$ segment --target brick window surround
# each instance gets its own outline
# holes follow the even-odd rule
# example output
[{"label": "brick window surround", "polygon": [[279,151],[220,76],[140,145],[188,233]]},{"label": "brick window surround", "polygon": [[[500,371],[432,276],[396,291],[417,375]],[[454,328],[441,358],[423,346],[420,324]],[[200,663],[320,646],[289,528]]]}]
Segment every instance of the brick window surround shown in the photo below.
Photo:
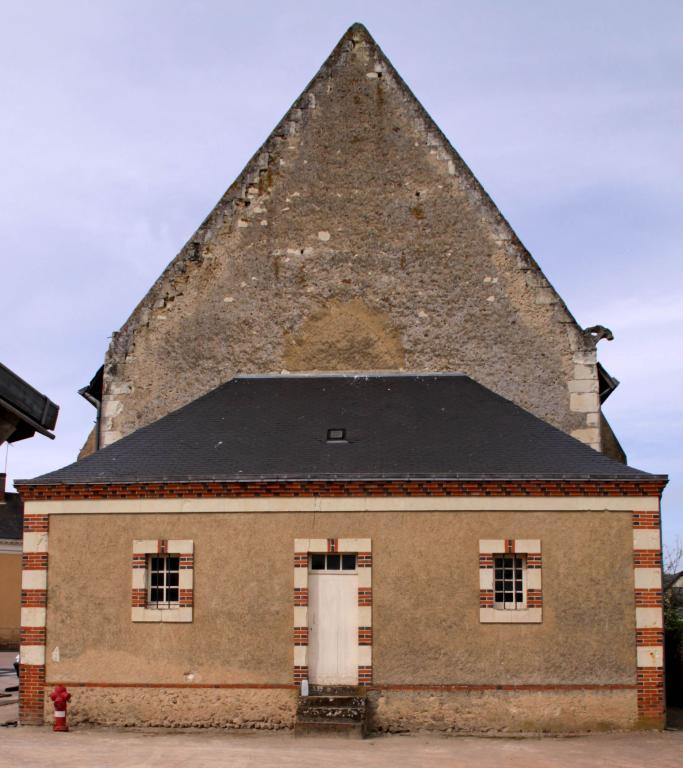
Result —
[{"label": "brick window surround", "polygon": [[[194,548],[192,540],[170,540],[161,539],[157,540],[133,540],[131,608],[131,621],[138,622],[189,623],[193,618],[193,588]],[[150,555],[175,555],[179,557],[179,600],[177,606],[159,607],[148,605],[148,564]]]},{"label": "brick window surround", "polygon": [[[479,541],[479,572],[480,600],[479,605],[480,623],[541,623],[543,599],[542,588],[542,566],[541,543],[539,539],[487,539]],[[512,610],[496,608],[494,604],[494,557],[501,554],[520,554],[526,556],[524,579],[525,587],[526,607]]]},{"label": "brick window surround", "polygon": [[307,679],[309,674],[308,665],[309,622],[308,611],[308,567],[309,553],[357,553],[358,593],[358,686],[371,685],[373,681],[372,658],[372,548],[370,539],[339,538],[341,539],[294,539],[294,591],[293,595],[294,609],[294,656],[293,677],[296,685]]}]

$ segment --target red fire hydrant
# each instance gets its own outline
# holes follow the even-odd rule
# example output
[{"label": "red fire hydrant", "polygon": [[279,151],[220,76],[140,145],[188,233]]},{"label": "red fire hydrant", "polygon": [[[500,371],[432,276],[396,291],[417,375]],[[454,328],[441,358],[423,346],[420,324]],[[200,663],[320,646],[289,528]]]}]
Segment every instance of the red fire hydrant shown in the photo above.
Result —
[{"label": "red fire hydrant", "polygon": [[54,704],[54,720],[53,731],[58,732],[65,732],[69,730],[66,717],[67,703],[71,700],[71,695],[63,685],[57,685],[54,689],[50,696]]}]

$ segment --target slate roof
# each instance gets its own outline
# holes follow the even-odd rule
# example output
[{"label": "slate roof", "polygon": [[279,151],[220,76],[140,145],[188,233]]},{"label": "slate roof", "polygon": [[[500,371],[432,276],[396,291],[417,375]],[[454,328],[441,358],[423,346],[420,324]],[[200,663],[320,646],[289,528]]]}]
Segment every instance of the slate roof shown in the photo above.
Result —
[{"label": "slate roof", "polygon": [[0,539],[21,541],[23,537],[23,504],[18,493],[4,493],[4,500],[0,495]]},{"label": "slate roof", "polygon": [[[406,479],[577,478],[654,479],[651,475],[608,458],[463,375],[456,374],[330,375],[238,376],[191,403],[78,462],[32,480],[15,481],[32,485],[101,483],[321,479]],[[345,442],[328,441],[328,429],[345,429]]]}]

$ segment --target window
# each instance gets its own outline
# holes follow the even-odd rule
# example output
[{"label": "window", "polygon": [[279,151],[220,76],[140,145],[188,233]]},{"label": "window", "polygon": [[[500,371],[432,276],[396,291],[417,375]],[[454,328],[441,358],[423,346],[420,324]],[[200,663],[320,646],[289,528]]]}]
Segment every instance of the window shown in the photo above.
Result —
[{"label": "window", "polygon": [[356,554],[320,553],[314,553],[310,555],[310,570],[318,572],[323,571],[335,572],[333,571],[344,571],[348,572],[355,571],[356,567]]},{"label": "window", "polygon": [[131,599],[131,621],[136,622],[193,622],[194,582],[194,545],[192,540],[181,539],[133,540]]},{"label": "window", "polygon": [[180,559],[178,555],[166,554],[168,555],[148,555],[148,591],[147,606],[153,608],[170,608],[179,605],[179,563]]},{"label": "window", "polygon": [[524,555],[497,555],[494,559],[494,607],[498,609],[513,610],[526,608],[525,589],[524,577],[526,566]]},{"label": "window", "polygon": [[481,623],[542,623],[543,617],[542,567],[543,563],[540,539],[479,539],[479,614]]}]

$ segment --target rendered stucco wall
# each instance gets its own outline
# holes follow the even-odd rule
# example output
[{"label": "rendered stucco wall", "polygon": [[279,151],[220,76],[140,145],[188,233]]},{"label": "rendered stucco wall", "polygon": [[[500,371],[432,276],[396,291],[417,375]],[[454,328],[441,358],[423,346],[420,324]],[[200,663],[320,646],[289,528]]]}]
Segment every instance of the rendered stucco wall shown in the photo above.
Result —
[{"label": "rendered stucco wall", "polygon": [[5,648],[14,649],[19,647],[20,630],[21,568],[21,551],[14,553],[0,553],[0,649]]},{"label": "rendered stucco wall", "polygon": [[356,26],[349,31],[311,85],[113,339],[106,359],[101,428],[103,446],[183,405],[240,372],[409,370],[414,371],[461,371],[579,439],[600,449],[599,410],[595,344],[580,328],[502,216],[364,30]]},{"label": "rendered stucco wall", "polygon": [[[122,724],[124,700],[134,701],[139,722],[179,721],[173,690],[163,685],[239,684],[266,687],[247,689],[249,702],[263,701],[259,722],[286,725],[293,712],[291,690],[267,688],[292,683],[292,548],[294,537],[370,537],[373,545],[373,649],[374,685],[399,688],[373,695],[377,728],[439,727],[438,722],[468,723],[468,729],[486,729],[508,708],[519,726],[566,730],[634,725],[636,717],[635,690],[584,691],[588,706],[581,708],[576,691],[550,691],[548,699],[563,718],[541,715],[542,694],[482,692],[473,694],[410,692],[406,686],[473,685],[631,685],[635,683],[635,637],[631,515],[627,512],[329,512],[322,513],[51,515],[47,626],[47,681],[51,682],[148,685],[144,688],[102,688],[75,688],[75,709],[82,719]],[[542,625],[501,625],[479,624],[478,539],[512,537],[542,539],[544,604]],[[157,537],[192,539],[195,547],[194,616],[192,624],[135,624],[130,621],[131,540]],[[201,717],[213,724],[246,722],[240,689],[207,692],[207,708]],[[410,716],[405,707],[413,699],[418,703]],[[192,688],[192,702],[205,689]]]}]

